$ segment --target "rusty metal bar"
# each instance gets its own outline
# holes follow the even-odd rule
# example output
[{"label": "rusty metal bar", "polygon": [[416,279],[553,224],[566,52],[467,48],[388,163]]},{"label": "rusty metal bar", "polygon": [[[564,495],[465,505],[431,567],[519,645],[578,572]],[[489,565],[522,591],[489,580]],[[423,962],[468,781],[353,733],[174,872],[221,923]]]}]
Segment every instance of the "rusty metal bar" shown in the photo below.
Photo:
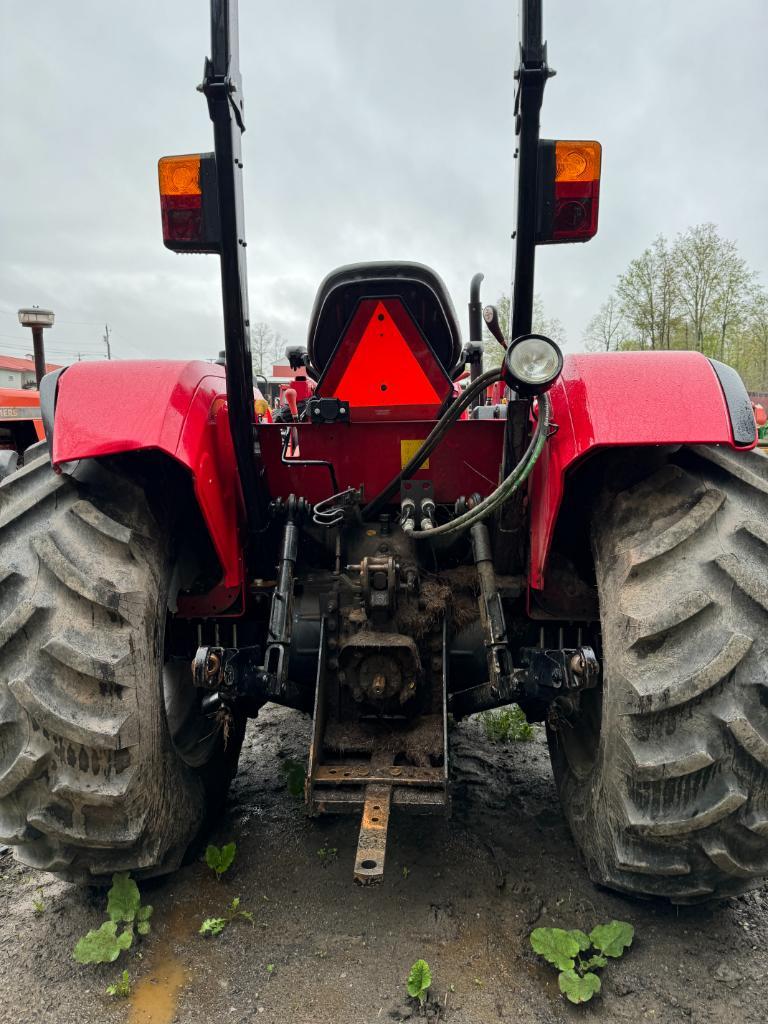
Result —
[{"label": "rusty metal bar", "polygon": [[445,780],[443,768],[421,768],[412,766],[400,765],[384,768],[371,766],[369,762],[332,765],[320,765],[315,768],[312,780],[314,784],[351,785],[415,785],[429,787],[442,787]]},{"label": "rusty metal bar", "polygon": [[365,800],[358,842],[354,873],[354,880],[361,884],[373,884],[381,882],[383,876],[392,791],[391,785],[382,785],[370,784],[366,787]]},{"label": "rusty metal bar", "polygon": [[316,813],[313,789],[316,774],[320,767],[323,737],[325,726],[325,690],[326,644],[325,638],[326,628],[326,619],[324,615],[321,619],[314,709],[312,727],[312,738],[310,744],[305,791],[305,800],[311,815]]}]

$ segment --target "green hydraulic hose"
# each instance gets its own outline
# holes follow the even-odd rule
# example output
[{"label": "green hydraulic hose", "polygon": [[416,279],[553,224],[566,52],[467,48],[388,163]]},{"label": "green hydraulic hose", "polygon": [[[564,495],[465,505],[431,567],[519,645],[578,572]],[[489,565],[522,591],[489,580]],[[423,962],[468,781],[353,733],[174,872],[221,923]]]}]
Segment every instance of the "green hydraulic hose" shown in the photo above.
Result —
[{"label": "green hydraulic hose", "polygon": [[449,522],[428,530],[415,530],[409,535],[419,540],[446,536],[463,531],[491,514],[507,500],[527,479],[534,467],[547,440],[551,413],[551,406],[548,395],[544,394],[539,399],[539,416],[537,426],[528,448],[519,462],[511,472],[491,494],[471,509]]},{"label": "green hydraulic hose", "polygon": [[369,519],[378,513],[387,501],[397,490],[403,480],[407,479],[418,470],[438,445],[445,435],[449,426],[456,421],[469,404],[489,386],[501,379],[501,368],[494,368],[485,372],[469,385],[462,394],[449,407],[439,420],[417,451],[403,468],[378,495],[365,506],[362,513],[363,519]]}]

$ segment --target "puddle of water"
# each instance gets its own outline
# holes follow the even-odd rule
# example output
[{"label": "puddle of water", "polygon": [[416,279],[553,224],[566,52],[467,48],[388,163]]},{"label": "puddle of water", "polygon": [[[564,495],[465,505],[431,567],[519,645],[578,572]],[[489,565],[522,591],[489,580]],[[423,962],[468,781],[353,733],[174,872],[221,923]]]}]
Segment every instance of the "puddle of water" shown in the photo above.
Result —
[{"label": "puddle of water", "polygon": [[172,950],[172,945],[190,937],[195,929],[194,910],[191,904],[176,904],[169,915],[163,932],[155,948],[145,976],[133,988],[130,998],[131,1008],[127,1024],[169,1024],[174,1018],[181,989],[190,981],[189,972],[180,959]]},{"label": "puddle of water", "polygon": [[188,972],[176,958],[168,958],[160,961],[135,987],[131,994],[131,1009],[128,1024],[170,1024],[175,1015],[179,992],[189,979]]}]

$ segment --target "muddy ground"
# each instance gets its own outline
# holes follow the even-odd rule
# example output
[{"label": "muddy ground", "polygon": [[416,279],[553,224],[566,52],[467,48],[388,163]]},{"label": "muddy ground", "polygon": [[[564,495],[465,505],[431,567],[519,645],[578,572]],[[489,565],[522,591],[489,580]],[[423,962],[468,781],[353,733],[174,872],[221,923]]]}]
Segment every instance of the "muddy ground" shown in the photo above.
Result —
[{"label": "muddy ground", "polygon": [[[579,862],[554,793],[546,747],[539,729],[534,742],[495,746],[488,742],[478,721],[469,720],[452,733],[457,784],[453,820],[394,816],[390,828],[386,877],[381,887],[358,889],[351,879],[358,824],[352,817],[310,821],[287,791],[280,761],[305,756],[309,721],[296,713],[270,708],[250,727],[238,777],[214,838],[239,844],[235,866],[218,884],[203,863],[193,863],[170,878],[141,887],[155,909],[153,934],[123,958],[135,984],[129,1000],[109,1000],[103,990],[124,965],[78,966],[70,957],[75,940],[102,921],[103,894],[81,890],[17,865],[8,852],[0,857],[0,1021],[9,1022],[157,1024],[215,1022],[278,1024],[372,1024],[418,1018],[404,993],[410,963],[422,956],[432,967],[434,996],[445,1006],[444,1018],[454,1024],[512,1021],[552,1024],[581,1020],[765,1024],[768,1019],[768,886],[731,903],[707,908],[672,908],[631,901],[593,888]],[[555,972],[530,953],[527,934],[537,925],[589,928],[614,917],[631,921],[637,930],[633,950],[603,973],[603,995],[585,1007],[571,1007],[558,994]],[[235,895],[254,916],[254,927],[242,919],[213,940],[196,934],[204,916],[216,916]]]}]

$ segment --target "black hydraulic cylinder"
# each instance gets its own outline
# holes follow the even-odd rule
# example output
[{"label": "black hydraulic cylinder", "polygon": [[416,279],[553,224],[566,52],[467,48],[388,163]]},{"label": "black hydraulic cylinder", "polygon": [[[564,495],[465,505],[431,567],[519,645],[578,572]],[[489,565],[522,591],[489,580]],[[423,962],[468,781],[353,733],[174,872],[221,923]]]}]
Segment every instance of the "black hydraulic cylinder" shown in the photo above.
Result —
[{"label": "black hydraulic cylinder", "polygon": [[275,591],[274,591],[269,624],[268,643],[285,643],[289,641],[290,617],[290,604],[293,590],[295,566],[298,552],[298,527],[294,522],[290,521],[285,524]]},{"label": "black hydraulic cylinder", "polygon": [[289,650],[292,633],[292,614],[295,568],[298,555],[299,530],[295,518],[301,510],[293,494],[288,501],[287,520],[284,527],[275,589],[272,598],[264,663],[265,672],[275,677],[278,686],[287,679]]},{"label": "black hydraulic cylinder", "polygon": [[487,640],[494,644],[506,644],[507,640],[506,627],[501,600],[497,585],[488,528],[484,522],[479,522],[470,528],[473,555],[477,571],[481,594],[481,619],[485,628]]},{"label": "black hydraulic cylinder", "polygon": [[498,589],[493,562],[489,531],[485,522],[477,522],[470,530],[473,554],[480,586],[480,616],[485,638],[488,659],[490,683],[495,686],[512,671],[507,643],[507,630],[501,598]]}]

